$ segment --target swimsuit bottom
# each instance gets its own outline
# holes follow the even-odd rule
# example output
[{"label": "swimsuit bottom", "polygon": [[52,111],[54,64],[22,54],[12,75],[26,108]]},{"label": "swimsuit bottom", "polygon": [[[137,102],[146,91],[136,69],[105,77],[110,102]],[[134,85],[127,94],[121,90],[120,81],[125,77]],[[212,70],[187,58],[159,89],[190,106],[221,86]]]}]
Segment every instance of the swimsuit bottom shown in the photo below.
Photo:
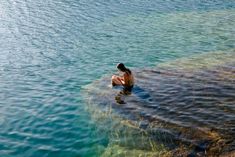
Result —
[{"label": "swimsuit bottom", "polygon": [[133,85],[129,86],[124,86],[123,91],[131,92],[133,88]]}]

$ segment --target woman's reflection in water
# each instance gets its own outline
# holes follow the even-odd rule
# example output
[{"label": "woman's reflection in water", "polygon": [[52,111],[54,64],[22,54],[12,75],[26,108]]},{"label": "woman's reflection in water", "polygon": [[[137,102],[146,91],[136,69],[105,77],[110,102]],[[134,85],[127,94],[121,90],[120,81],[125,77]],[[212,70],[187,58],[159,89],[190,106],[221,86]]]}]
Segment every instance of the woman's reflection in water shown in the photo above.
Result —
[{"label": "woman's reflection in water", "polygon": [[130,95],[131,95],[132,91],[132,88],[126,88],[124,87],[115,97],[116,102],[119,104],[125,104],[124,97]]}]

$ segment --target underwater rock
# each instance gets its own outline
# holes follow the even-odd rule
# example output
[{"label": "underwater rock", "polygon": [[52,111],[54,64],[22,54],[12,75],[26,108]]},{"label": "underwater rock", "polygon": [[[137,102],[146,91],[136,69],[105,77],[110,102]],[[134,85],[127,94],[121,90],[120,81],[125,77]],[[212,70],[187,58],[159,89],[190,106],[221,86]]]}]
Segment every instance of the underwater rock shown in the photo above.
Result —
[{"label": "underwater rock", "polygon": [[144,150],[132,149],[127,149],[124,147],[122,147],[118,145],[112,145],[108,146],[106,150],[102,155],[101,157],[124,157],[122,156],[131,157],[155,157],[159,156],[164,157],[168,157],[172,155],[168,152],[162,152],[152,151],[152,152]]},{"label": "underwater rock", "polygon": [[[234,142],[235,140],[235,83],[235,51],[221,52],[209,53],[160,65],[154,68],[134,71],[136,79],[136,83],[130,95],[121,94],[119,89],[109,87],[110,77],[105,77],[98,80],[84,88],[84,96],[88,105],[88,110],[92,113],[94,118],[100,125],[106,127],[101,129],[110,131],[110,137],[111,141],[110,145],[114,145],[114,147],[109,147],[104,156],[113,152],[116,147],[124,152],[132,154],[131,150],[153,153],[159,153],[163,156],[217,156],[232,152],[235,148]],[[118,103],[117,97],[125,103]]]}]

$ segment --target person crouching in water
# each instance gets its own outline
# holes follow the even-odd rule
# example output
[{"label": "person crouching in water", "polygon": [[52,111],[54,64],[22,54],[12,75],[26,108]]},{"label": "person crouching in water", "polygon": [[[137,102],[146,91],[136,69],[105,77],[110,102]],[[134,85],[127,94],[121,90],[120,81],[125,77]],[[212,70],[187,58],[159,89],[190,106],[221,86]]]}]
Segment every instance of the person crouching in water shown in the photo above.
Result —
[{"label": "person crouching in water", "polygon": [[124,64],[123,63],[119,63],[118,65],[117,63],[117,69],[125,74],[122,75],[124,76],[119,76],[113,75],[112,77],[112,81],[111,81],[113,86],[122,85],[124,87],[123,90],[126,94],[126,92],[131,92],[134,85],[134,78],[132,73],[130,69],[126,68]]}]

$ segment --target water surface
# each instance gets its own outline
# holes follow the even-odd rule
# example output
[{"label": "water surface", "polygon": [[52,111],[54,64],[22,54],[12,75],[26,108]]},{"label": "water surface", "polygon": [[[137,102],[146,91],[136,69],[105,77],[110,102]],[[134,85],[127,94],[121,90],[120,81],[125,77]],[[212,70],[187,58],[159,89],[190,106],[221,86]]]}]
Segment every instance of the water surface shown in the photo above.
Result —
[{"label": "water surface", "polygon": [[140,1],[136,0],[124,1],[88,1],[82,0],[78,1],[72,0],[47,1],[17,0],[0,0],[0,7],[0,97],[0,156],[72,156],[99,156],[104,153],[110,142],[110,133],[100,132],[100,127],[92,117],[91,113],[85,109],[87,104],[81,94],[82,88],[105,75],[111,75],[115,70],[116,62],[123,62],[133,69],[154,66],[160,63],[166,63],[182,57],[213,52],[219,50],[223,52],[234,48],[235,35],[235,3],[230,1],[197,2],[191,1],[184,2],[180,1]]}]

